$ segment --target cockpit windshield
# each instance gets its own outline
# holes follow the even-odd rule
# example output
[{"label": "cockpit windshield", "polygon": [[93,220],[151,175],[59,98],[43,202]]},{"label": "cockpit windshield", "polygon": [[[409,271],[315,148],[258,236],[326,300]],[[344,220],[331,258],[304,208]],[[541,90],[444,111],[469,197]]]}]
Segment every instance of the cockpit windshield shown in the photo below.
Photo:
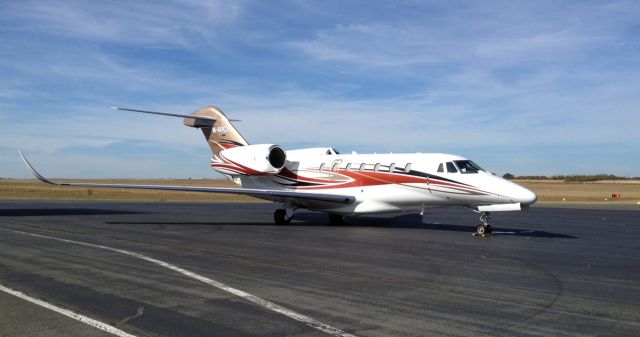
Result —
[{"label": "cockpit windshield", "polygon": [[340,154],[340,152],[334,148],[331,148],[326,150],[326,154],[329,155]]},{"label": "cockpit windshield", "polygon": [[469,160],[456,160],[458,161],[454,161],[454,162],[459,169],[461,173],[465,174],[466,173],[478,173],[478,171],[484,171],[483,169],[473,162]]}]

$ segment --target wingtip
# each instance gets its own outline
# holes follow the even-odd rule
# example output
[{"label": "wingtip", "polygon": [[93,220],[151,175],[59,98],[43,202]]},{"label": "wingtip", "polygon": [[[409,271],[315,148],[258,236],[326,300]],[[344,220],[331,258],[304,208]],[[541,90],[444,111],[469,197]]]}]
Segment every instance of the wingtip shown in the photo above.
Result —
[{"label": "wingtip", "polygon": [[38,172],[35,169],[30,163],[27,159],[26,157],[21,150],[22,149],[18,149],[19,153],[23,161],[27,167],[36,178],[41,181],[48,184],[56,185],[58,184],[54,183],[47,179]]},{"label": "wingtip", "polygon": [[[18,149],[19,154],[23,161],[27,164],[28,164],[28,162],[25,156],[21,150],[22,149]],[[30,166],[29,164],[28,166]]]}]

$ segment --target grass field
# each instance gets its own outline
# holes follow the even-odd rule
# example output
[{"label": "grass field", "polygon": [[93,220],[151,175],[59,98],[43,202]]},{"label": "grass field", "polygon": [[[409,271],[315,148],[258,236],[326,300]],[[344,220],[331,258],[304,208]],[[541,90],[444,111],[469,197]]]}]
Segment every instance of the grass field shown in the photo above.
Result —
[{"label": "grass field", "polygon": [[[235,202],[260,202],[261,200],[245,196],[203,193],[141,190],[68,187],[51,186],[32,179],[26,180],[0,179],[0,199],[8,200],[17,199],[58,199],[81,200],[121,200],[144,201],[198,201]],[[589,183],[566,183],[562,181],[518,180],[514,181],[532,190],[539,196],[538,204],[548,203],[555,204],[635,204],[640,202],[640,181],[601,181]],[[198,179],[196,180],[87,180],[82,182],[137,184],[153,184],[191,186],[231,187],[238,186],[226,180],[208,180]],[[621,198],[612,198],[613,193],[619,193]]]},{"label": "grass field", "polygon": [[[147,201],[205,201],[228,202],[261,202],[262,200],[250,197],[238,195],[205,193],[199,192],[186,192],[128,189],[69,187],[65,187],[48,185],[34,179],[24,180],[0,179],[0,199],[8,200],[23,199],[47,199],[90,200],[114,200]],[[234,183],[225,180],[203,179],[189,180],[73,180],[80,182],[107,183],[163,185],[196,186],[221,187],[238,187]],[[64,179],[56,179],[55,182],[64,182]]]},{"label": "grass field", "polygon": [[[525,180],[521,181],[513,181],[532,190],[538,195],[538,203],[543,204],[547,203],[556,204],[566,203],[591,204],[607,203],[612,204],[635,204],[640,202],[640,181],[600,181],[585,183],[567,183],[560,181]],[[611,194],[620,194],[621,198],[613,198]]]}]

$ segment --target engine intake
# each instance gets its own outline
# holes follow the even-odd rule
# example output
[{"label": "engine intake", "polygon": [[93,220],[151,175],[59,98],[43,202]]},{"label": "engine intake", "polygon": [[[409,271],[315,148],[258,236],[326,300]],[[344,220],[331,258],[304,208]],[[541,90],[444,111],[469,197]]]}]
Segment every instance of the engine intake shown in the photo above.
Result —
[{"label": "engine intake", "polygon": [[283,168],[285,164],[286,160],[286,154],[284,150],[280,147],[276,145],[270,147],[269,152],[268,159],[271,166],[278,169],[279,170]]},{"label": "engine intake", "polygon": [[[250,175],[255,174],[278,174],[286,164],[286,153],[279,145],[269,144],[256,144],[254,145],[240,146],[220,151],[219,155],[224,162],[224,173],[228,173],[229,169],[228,165],[234,166],[232,170],[238,173]],[[215,164],[213,168],[217,168]]]}]

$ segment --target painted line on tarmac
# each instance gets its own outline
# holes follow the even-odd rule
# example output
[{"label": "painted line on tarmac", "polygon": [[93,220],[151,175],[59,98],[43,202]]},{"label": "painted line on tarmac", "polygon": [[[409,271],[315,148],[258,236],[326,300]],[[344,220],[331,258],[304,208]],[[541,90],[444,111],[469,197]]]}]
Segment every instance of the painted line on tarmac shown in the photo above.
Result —
[{"label": "painted line on tarmac", "polygon": [[53,311],[101,330],[120,337],[137,337],[134,335],[130,334],[108,324],[104,323],[83,315],[79,314],[67,309],[61,308],[46,302],[29,296],[19,291],[11,289],[0,284],[0,290],[4,292],[42,307]]},{"label": "painted line on tarmac", "polygon": [[343,337],[357,337],[330,325],[323,323],[312,318],[246,292],[232,287],[225,284],[169,263],[134,252],[122,249],[79,241],[66,239],[45,235],[4,228],[0,229],[23,235],[53,240],[105,250],[114,252],[144,260],[171,270],[239,297],[260,306],[305,324],[309,326],[332,336]]}]

